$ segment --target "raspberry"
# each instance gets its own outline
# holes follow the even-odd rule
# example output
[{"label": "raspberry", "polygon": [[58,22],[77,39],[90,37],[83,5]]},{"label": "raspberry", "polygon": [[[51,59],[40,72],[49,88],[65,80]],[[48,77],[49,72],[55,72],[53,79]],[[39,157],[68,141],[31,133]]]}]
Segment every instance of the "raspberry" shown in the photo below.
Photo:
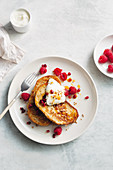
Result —
[{"label": "raspberry", "polygon": [[65,89],[65,91],[64,95],[67,96],[69,95],[69,90]]},{"label": "raspberry", "polygon": [[43,100],[40,101],[42,105],[44,102]]},{"label": "raspberry", "polygon": [[107,71],[111,73],[113,72],[113,65],[108,65],[108,67]]},{"label": "raspberry", "polygon": [[105,49],[103,54],[107,57],[109,57],[112,53],[113,52],[109,49]]},{"label": "raspberry", "polygon": [[66,80],[69,82],[71,82],[73,80],[70,78]]},{"label": "raspberry", "polygon": [[22,93],[21,96],[24,101],[27,101],[29,99],[30,95],[29,93]]},{"label": "raspberry", "polygon": [[32,123],[29,121],[25,124],[30,125]]},{"label": "raspberry", "polygon": [[42,67],[47,67],[47,65],[45,64],[43,64]]},{"label": "raspberry", "polygon": [[56,134],[52,134],[54,135],[51,137],[55,138],[56,136]]},{"label": "raspberry", "polygon": [[101,55],[99,58],[98,62],[100,63],[104,63],[108,61],[108,59],[105,55]]},{"label": "raspberry", "polygon": [[71,72],[68,72],[68,76],[72,75],[71,74]]},{"label": "raspberry", "polygon": [[20,107],[21,113],[25,113],[25,109],[22,107]]},{"label": "raspberry", "polygon": [[113,63],[113,54],[111,54],[111,56],[110,54],[108,58],[111,63]]},{"label": "raspberry", "polygon": [[45,74],[47,71],[46,67],[41,67],[39,71],[41,75],[42,74]]},{"label": "raspberry", "polygon": [[62,69],[58,68],[55,68],[53,72],[56,76],[57,76],[61,75]]},{"label": "raspberry", "polygon": [[46,105],[44,102],[43,104],[44,108]]},{"label": "raspberry", "polygon": [[86,96],[85,99],[89,99],[89,96]]},{"label": "raspberry", "polygon": [[55,92],[52,90],[50,90],[50,94],[53,94]]},{"label": "raspberry", "polygon": [[75,93],[73,96],[73,99],[77,98],[77,95]]},{"label": "raspberry", "polygon": [[71,99],[71,95],[69,95],[68,98]]},{"label": "raspberry", "polygon": [[46,133],[49,133],[50,131],[51,130],[46,130]]},{"label": "raspberry", "polygon": [[69,93],[71,94],[75,94],[77,91],[77,89],[73,86],[72,85],[69,89]]},{"label": "raspberry", "polygon": [[54,133],[57,135],[60,135],[62,132],[62,128],[61,127],[57,127],[54,129]]},{"label": "raspberry", "polygon": [[65,81],[67,79],[67,75],[64,71],[63,73],[61,73],[60,77],[62,81]]},{"label": "raspberry", "polygon": [[77,94],[78,93],[81,91],[79,87],[77,90]]}]

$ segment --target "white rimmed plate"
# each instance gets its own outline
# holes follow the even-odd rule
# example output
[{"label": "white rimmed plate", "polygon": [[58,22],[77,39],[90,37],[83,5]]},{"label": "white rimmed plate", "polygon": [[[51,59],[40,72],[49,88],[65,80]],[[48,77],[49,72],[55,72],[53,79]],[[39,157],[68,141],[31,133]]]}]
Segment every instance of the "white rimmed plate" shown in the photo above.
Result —
[{"label": "white rimmed plate", "polygon": [[109,35],[107,36],[106,36],[98,42],[94,50],[94,56],[93,54],[94,60],[94,61],[98,69],[105,75],[111,78],[113,78],[113,73],[111,73],[107,72],[108,65],[112,63],[108,62],[107,62],[103,64],[98,63],[98,60],[99,58],[103,53],[105,49],[111,49],[111,48],[113,44],[113,35]]},{"label": "white rimmed plate", "polygon": [[[96,113],[98,101],[97,103],[97,91],[94,82],[91,77],[87,72],[85,69],[75,62],[65,58],[57,57],[44,57],[46,58],[41,58],[34,61],[26,66],[16,75],[11,84],[8,95],[8,103],[10,102],[20,89],[20,86],[22,82],[26,77],[28,75],[33,72],[37,72],[42,64],[46,63],[48,67],[48,72],[44,75],[48,75],[52,74],[53,69],[57,67],[62,68],[64,69],[62,70],[68,72],[69,70],[72,74],[71,78],[75,79],[75,83],[74,84],[75,86],[80,85],[81,87],[81,93],[75,100],[76,104],[76,108],[77,108],[80,115],[76,125],[75,123],[67,126],[62,126],[63,131],[61,135],[56,137],[57,138],[52,138],[53,131],[55,127],[55,125],[50,125],[46,127],[37,126],[33,123],[32,122],[29,126],[25,123],[29,120],[28,116],[24,113],[25,114],[21,114],[20,109],[20,107],[26,107],[26,103],[19,99],[16,102],[10,109],[10,114],[13,121],[17,128],[26,136],[34,141],[45,144],[48,144],[53,145],[66,143],[75,139],[81,135],[86,130],[93,120]],[[90,99],[86,100],[83,98],[88,95]],[[32,86],[28,92],[30,93],[33,87]],[[46,133],[46,130],[50,130],[50,133]],[[68,85],[72,85],[67,82]],[[82,115],[83,113],[84,117]]]}]

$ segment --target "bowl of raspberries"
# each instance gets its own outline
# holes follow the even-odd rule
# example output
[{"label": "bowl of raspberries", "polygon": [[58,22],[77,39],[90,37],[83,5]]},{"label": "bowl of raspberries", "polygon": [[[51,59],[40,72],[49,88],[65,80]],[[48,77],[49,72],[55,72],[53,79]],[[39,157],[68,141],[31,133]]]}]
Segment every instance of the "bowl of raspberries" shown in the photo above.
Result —
[{"label": "bowl of raspberries", "polygon": [[113,78],[113,35],[108,35],[110,36],[105,37],[100,41],[99,42],[96,46],[94,50],[94,60],[97,67],[102,73],[111,78]]}]

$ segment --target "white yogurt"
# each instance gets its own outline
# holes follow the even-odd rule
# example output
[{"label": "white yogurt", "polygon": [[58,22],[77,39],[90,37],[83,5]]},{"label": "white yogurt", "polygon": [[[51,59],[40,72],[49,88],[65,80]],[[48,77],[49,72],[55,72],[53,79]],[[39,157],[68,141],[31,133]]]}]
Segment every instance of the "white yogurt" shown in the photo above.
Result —
[{"label": "white yogurt", "polygon": [[[48,93],[48,95],[46,95],[47,106],[48,105],[52,105],[61,103],[65,102],[64,87],[65,86],[60,85],[57,81],[51,78],[50,80],[49,78],[48,84],[46,88],[46,93]],[[52,89],[52,94],[51,92]]]},{"label": "white yogurt", "polygon": [[18,9],[12,12],[10,19],[11,22],[14,29],[19,32],[26,32],[27,31],[30,20],[30,15],[28,11],[24,9],[20,8],[22,9]]},{"label": "white yogurt", "polygon": [[19,9],[17,10],[12,13],[11,20],[14,25],[19,26],[23,26],[27,25],[30,19],[30,17],[27,11],[23,9]]}]

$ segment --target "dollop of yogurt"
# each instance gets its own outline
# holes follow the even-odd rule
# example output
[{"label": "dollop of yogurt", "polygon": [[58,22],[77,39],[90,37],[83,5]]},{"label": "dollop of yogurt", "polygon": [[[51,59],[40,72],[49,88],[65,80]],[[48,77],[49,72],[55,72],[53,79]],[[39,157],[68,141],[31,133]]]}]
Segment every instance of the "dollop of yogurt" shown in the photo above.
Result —
[{"label": "dollop of yogurt", "polygon": [[50,78],[48,82],[48,84],[46,88],[46,99],[47,105],[51,105],[58,104],[65,102],[65,97],[64,93],[65,89],[64,86],[60,85],[57,81],[51,78]]},{"label": "dollop of yogurt", "polygon": [[27,25],[30,19],[30,16],[28,12],[24,9],[19,9],[15,11],[14,11],[11,16],[11,21],[14,25],[22,27],[23,26]]}]

